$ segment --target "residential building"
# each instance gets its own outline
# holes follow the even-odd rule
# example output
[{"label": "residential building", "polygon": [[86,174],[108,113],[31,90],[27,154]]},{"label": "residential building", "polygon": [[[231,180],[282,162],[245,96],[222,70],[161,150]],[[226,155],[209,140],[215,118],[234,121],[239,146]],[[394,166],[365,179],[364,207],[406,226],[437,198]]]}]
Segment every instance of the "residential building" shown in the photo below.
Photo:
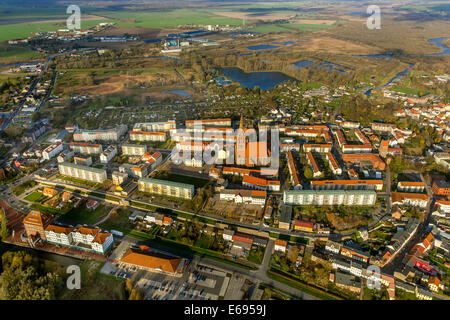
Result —
[{"label": "residential building", "polygon": [[192,199],[195,189],[193,185],[175,182],[169,181],[150,178],[141,178],[138,182],[138,187],[139,191],[155,194],[174,197],[188,199]]},{"label": "residential building", "polygon": [[94,168],[89,167],[65,162],[58,164],[60,174],[80,179],[98,183],[103,183],[107,179],[106,170]]},{"label": "residential building", "polygon": [[340,254],[343,256],[354,259],[360,261],[364,263],[367,263],[370,257],[370,254],[367,252],[362,251],[348,246],[342,246]]},{"label": "residential building", "polygon": [[383,187],[383,180],[321,180],[317,181],[310,181],[312,190],[375,190],[380,191]]},{"label": "residential building", "polygon": [[286,251],[287,245],[287,241],[278,239],[276,239],[275,242],[274,250],[277,251],[285,253]]},{"label": "residential building", "polygon": [[72,142],[74,143],[70,143],[70,149],[77,153],[85,154],[88,155],[97,154],[101,154],[103,150],[102,145],[98,144],[94,144],[77,142]]},{"label": "residential building", "polygon": [[314,223],[297,220],[295,220],[294,223],[294,230],[297,231],[309,232],[313,232],[315,229]]},{"label": "residential building", "polygon": [[26,234],[29,240],[34,242],[40,239],[46,240],[45,228],[53,222],[53,216],[49,215],[36,210],[31,210],[23,220],[24,227],[26,232]]},{"label": "residential building", "polygon": [[75,157],[74,158],[74,163],[78,165],[88,166],[88,167],[92,165],[92,157],[90,156],[85,157],[77,156]]},{"label": "residential building", "polygon": [[138,130],[134,129],[134,130],[130,132],[130,140],[133,141],[152,141],[163,142],[167,140],[167,137],[165,132],[158,132],[146,131]]},{"label": "residential building", "polygon": [[260,190],[275,191],[279,191],[280,189],[280,181],[272,180],[268,180],[248,175],[245,175],[243,178],[242,185],[249,188]]},{"label": "residential building", "polygon": [[220,192],[220,200],[227,201],[234,201],[235,203],[254,204],[264,206],[266,199],[266,191],[252,190],[238,190],[240,189],[233,190],[229,189],[225,189]]},{"label": "residential building", "polygon": [[437,181],[433,181],[432,187],[432,191],[435,195],[442,196],[449,196],[450,194],[450,183],[444,180],[435,180]]},{"label": "residential building", "polygon": [[397,205],[401,206],[402,205],[416,207],[424,208],[426,207],[429,200],[429,197],[425,194],[418,193],[400,192],[392,192],[391,195],[391,201],[392,205]]},{"label": "residential building", "polygon": [[415,192],[420,193],[424,192],[425,188],[425,186],[424,182],[401,181],[400,181],[397,185],[397,190],[403,192]]},{"label": "residential building", "polygon": [[368,206],[376,204],[376,192],[371,190],[323,190],[319,191],[313,190],[284,190],[283,203],[291,205],[359,205]]},{"label": "residential building", "polygon": [[291,182],[293,189],[302,189],[302,187],[300,179],[298,173],[299,172],[298,168],[297,163],[291,150],[290,149],[287,153],[287,163],[291,178]]},{"label": "residential building", "polygon": [[280,215],[278,228],[286,230],[290,230],[290,226],[292,218],[292,206],[282,205]]},{"label": "residential building", "polygon": [[130,177],[138,179],[146,177],[148,174],[148,170],[149,166],[147,163],[143,163],[135,165],[129,164],[130,163],[125,163],[119,166],[119,172],[124,173],[125,173]]},{"label": "residential building", "polygon": [[63,149],[63,145],[61,142],[57,142],[53,144],[44,149],[42,153],[42,157],[46,160],[50,160],[51,159],[60,153]]},{"label": "residential building", "polygon": [[119,125],[114,128],[103,130],[102,129],[94,130],[75,130],[73,137],[74,141],[83,141],[87,142],[94,141],[111,141],[118,142],[121,136],[123,136],[127,131],[127,125]]},{"label": "residential building", "polygon": [[117,154],[117,147],[113,145],[109,145],[100,155],[100,162],[105,164],[110,162]]},{"label": "residential building", "polygon": [[326,155],[326,159],[328,160],[329,164],[330,167],[334,175],[342,175],[342,170],[333,154],[330,152],[329,151]]},{"label": "residential building", "polygon": [[49,242],[60,245],[71,245],[73,241],[72,236],[72,231],[75,229],[72,227],[50,224],[45,229],[45,233],[46,241]]},{"label": "residential building", "polygon": [[125,144],[121,146],[123,155],[132,156],[143,156],[147,151],[147,145],[129,144]]}]

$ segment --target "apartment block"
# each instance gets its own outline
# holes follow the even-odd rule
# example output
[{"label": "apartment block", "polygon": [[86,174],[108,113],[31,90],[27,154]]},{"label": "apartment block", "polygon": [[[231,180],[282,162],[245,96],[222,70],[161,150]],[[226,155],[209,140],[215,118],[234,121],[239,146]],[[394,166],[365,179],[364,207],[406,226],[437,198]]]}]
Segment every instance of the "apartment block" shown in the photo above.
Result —
[{"label": "apartment block", "polygon": [[285,190],[283,196],[283,203],[291,205],[352,205],[359,206],[374,205],[376,202],[376,192],[371,190],[326,190],[321,191],[309,190]]},{"label": "apartment block", "polygon": [[88,167],[86,166],[74,164],[66,162],[58,164],[60,174],[80,179],[98,183],[103,183],[107,178],[106,170]]},{"label": "apartment block", "polygon": [[138,190],[144,192],[161,195],[174,197],[188,199],[192,199],[195,189],[193,185],[175,182],[169,181],[150,178],[143,178],[138,181]]}]

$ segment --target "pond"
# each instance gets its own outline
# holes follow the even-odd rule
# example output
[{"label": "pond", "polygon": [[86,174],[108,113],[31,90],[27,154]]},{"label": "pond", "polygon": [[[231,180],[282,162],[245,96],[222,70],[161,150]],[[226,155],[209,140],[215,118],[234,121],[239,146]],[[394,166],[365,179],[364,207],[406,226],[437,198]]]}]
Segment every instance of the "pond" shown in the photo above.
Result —
[{"label": "pond", "polygon": [[279,48],[279,46],[272,45],[266,44],[262,44],[260,45],[248,46],[247,49],[250,50],[254,50],[252,51],[259,50],[265,50]]},{"label": "pond", "polygon": [[297,81],[297,80],[284,74],[280,72],[275,72],[271,71],[267,72],[246,72],[236,67],[228,67],[221,70],[223,75],[231,79],[236,82],[238,82],[241,86],[253,89],[256,86],[263,90],[268,90],[273,88],[277,85],[283,82],[290,81]]},{"label": "pond", "polygon": [[299,68],[304,68],[313,64],[314,64],[314,62],[310,60],[302,60],[298,61],[292,64]]},{"label": "pond", "polygon": [[450,37],[442,37],[438,38],[433,38],[428,40],[429,43],[433,43],[437,46],[442,49],[442,52],[438,53],[430,54],[428,54],[428,56],[447,55],[449,55],[450,53],[450,47],[449,47],[441,42],[443,42],[443,40],[450,38]]},{"label": "pond", "polygon": [[176,94],[177,95],[188,98],[191,98],[191,95],[184,90],[163,90],[163,92],[168,93]]}]

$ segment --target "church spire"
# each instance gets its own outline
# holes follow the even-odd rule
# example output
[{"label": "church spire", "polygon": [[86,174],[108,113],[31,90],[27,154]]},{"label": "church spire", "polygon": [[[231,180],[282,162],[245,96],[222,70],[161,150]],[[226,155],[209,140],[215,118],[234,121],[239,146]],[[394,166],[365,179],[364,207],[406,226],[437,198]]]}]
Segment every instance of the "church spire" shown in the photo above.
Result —
[{"label": "church spire", "polygon": [[240,122],[239,129],[243,129],[243,115],[241,112]]}]

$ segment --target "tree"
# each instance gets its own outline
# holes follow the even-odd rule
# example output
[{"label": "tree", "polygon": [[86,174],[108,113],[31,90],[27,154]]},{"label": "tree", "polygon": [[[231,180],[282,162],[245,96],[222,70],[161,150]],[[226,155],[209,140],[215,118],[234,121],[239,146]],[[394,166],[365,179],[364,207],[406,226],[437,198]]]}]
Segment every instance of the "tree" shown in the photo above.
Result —
[{"label": "tree", "polygon": [[313,173],[310,167],[305,167],[304,170],[304,175],[306,179],[311,180],[313,177]]},{"label": "tree", "polygon": [[0,208],[0,240],[5,240],[9,235],[9,231],[7,225],[6,215],[4,209],[2,208]]}]

